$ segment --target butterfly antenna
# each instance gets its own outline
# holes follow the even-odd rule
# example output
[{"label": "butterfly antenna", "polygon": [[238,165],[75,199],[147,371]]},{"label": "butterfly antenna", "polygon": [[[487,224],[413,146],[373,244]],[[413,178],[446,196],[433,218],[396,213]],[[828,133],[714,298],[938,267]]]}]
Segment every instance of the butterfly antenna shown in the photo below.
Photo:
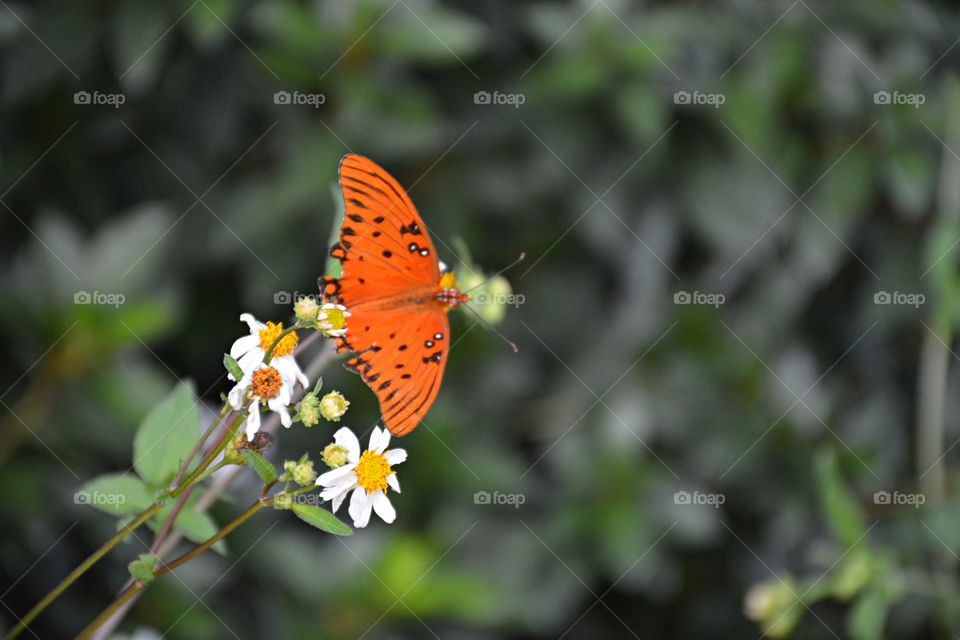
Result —
[{"label": "butterfly antenna", "polygon": [[467,303],[460,305],[467,309],[472,313],[490,330],[498,336],[509,345],[513,352],[517,353],[519,350],[516,344],[507,338],[488,321],[484,318]]},{"label": "butterfly antenna", "polygon": [[482,286],[491,280],[501,275],[505,272],[522,262],[526,256],[525,252],[522,252],[517,259],[516,259],[511,263],[488,277],[478,284],[472,287],[468,291],[462,292],[467,294]]}]

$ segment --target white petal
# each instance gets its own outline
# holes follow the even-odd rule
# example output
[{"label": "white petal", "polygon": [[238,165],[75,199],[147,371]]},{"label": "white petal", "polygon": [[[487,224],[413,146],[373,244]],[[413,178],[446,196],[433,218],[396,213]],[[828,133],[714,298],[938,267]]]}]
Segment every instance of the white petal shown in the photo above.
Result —
[{"label": "white petal", "polygon": [[249,407],[249,415],[246,422],[246,432],[248,441],[252,441],[253,437],[260,430],[260,413],[258,404],[255,400]]},{"label": "white petal", "polygon": [[257,334],[261,329],[265,328],[265,325],[259,322],[254,318],[252,314],[245,313],[240,315],[240,320],[248,325],[251,334]]},{"label": "white petal", "polygon": [[381,491],[376,491],[372,497],[372,505],[377,514],[382,520],[388,524],[394,522],[396,517],[396,513],[388,497]]},{"label": "white petal", "polygon": [[358,528],[363,528],[368,524],[372,508],[372,501],[365,491],[362,487],[357,487],[352,493],[348,511],[354,522],[354,526]]},{"label": "white petal", "polygon": [[348,459],[351,463],[355,464],[359,461],[360,453],[360,445],[358,439],[349,427],[343,427],[334,434],[335,443],[347,449]]},{"label": "white petal", "polygon": [[238,384],[232,388],[228,394],[228,401],[230,405],[234,410],[238,410],[241,408],[246,390],[246,387],[241,384]]},{"label": "white petal", "polygon": [[334,510],[336,510],[345,498],[352,490],[356,488],[356,482],[350,482],[348,477],[346,481],[336,486],[328,488],[321,492],[321,499],[325,501],[333,499],[334,503]]},{"label": "white petal", "polygon": [[390,465],[395,465],[404,462],[407,458],[407,452],[403,449],[392,449],[387,451],[383,454],[385,458]]},{"label": "white petal", "polygon": [[390,432],[385,428],[379,429],[375,426],[370,438],[369,448],[376,453],[382,453],[388,445],[390,440]]},{"label": "white petal", "polygon": [[242,371],[246,374],[258,368],[261,363],[265,353],[258,347],[256,347],[239,358],[238,363]]},{"label": "white petal", "polygon": [[399,493],[401,492],[399,483],[397,477],[395,473],[392,473],[387,476],[387,482],[390,488]]},{"label": "white petal", "polygon": [[292,423],[292,419],[290,414],[286,406],[281,405],[274,410],[280,415],[281,423],[285,428],[289,428]]},{"label": "white petal", "polygon": [[271,365],[275,367],[281,374],[286,384],[293,386],[299,382],[304,389],[308,388],[309,384],[309,380],[300,368],[293,354],[274,358],[271,361]]},{"label": "white petal", "polygon": [[[326,487],[331,487],[340,484],[341,479],[348,477],[354,472],[355,465],[348,464],[324,473],[317,477],[316,484]],[[354,473],[352,484],[356,485],[356,477]]]},{"label": "white petal", "polygon": [[236,340],[231,347],[230,354],[235,359],[246,353],[259,345],[259,337],[256,335],[247,335]]},{"label": "white petal", "polygon": [[346,490],[335,497],[333,500],[331,507],[332,512],[335,513],[339,508],[343,502],[347,494]]}]

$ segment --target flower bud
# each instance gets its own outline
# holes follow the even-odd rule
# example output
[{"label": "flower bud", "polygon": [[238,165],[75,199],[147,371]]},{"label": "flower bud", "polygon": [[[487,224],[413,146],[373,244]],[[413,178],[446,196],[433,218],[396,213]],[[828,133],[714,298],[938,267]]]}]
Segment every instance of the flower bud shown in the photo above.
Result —
[{"label": "flower bud", "polygon": [[319,422],[321,415],[321,406],[320,401],[315,394],[309,393],[303,397],[297,408],[296,418],[300,420],[306,427],[311,427]]},{"label": "flower bud", "polygon": [[804,608],[795,593],[795,589],[788,578],[786,582],[774,581],[757,584],[750,588],[745,598],[744,605],[744,611],[747,617],[759,623],[765,635],[771,638],[781,638],[789,635],[799,620]]},{"label": "flower bud", "polygon": [[330,421],[339,421],[346,411],[350,404],[340,392],[336,391],[332,391],[324,396],[320,401],[320,411],[324,418]]},{"label": "flower bud", "polygon": [[306,459],[299,461],[285,461],[283,466],[286,475],[299,485],[304,486],[312,485],[316,479],[317,474],[313,466],[313,461]]},{"label": "flower bud", "polygon": [[322,455],[323,462],[331,468],[337,468],[342,466],[348,462],[348,452],[346,448],[336,443],[330,443],[325,448]]},{"label": "flower bud", "polygon": [[294,305],[294,312],[298,320],[304,323],[311,323],[317,320],[317,315],[320,308],[315,299],[311,296],[304,296],[297,299]]}]

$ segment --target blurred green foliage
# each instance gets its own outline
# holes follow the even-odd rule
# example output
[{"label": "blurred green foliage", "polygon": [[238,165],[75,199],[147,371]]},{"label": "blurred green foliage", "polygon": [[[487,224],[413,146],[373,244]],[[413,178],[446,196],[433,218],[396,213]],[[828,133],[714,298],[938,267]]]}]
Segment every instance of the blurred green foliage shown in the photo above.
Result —
[{"label": "blurred green foliage", "polygon": [[[959,633],[957,497],[913,507],[875,502],[877,491],[914,495],[927,470],[913,460],[920,346],[934,330],[948,346],[957,320],[958,196],[957,8],[939,2],[629,2],[249,1],[129,1],[122,3],[5,3],[0,9],[0,249],[0,336],[6,365],[0,373],[1,616],[6,627],[113,531],[113,520],[74,501],[74,492],[95,477],[129,470],[135,427],[181,379],[194,379],[209,421],[227,388],[221,355],[244,330],[239,313],[285,321],[291,293],[314,293],[339,203],[331,196],[339,157],[351,150],[373,157],[410,189],[448,265],[472,261],[490,272],[525,250],[530,257],[506,276],[525,303],[509,310],[501,329],[522,348],[517,356],[465,314],[453,318],[456,341],[442,391],[425,424],[405,441],[397,524],[373,526],[344,541],[320,534],[302,522],[259,515],[226,540],[232,556],[206,555],[151,586],[122,629],[153,628],[169,637],[588,637],[703,638],[793,634],[800,638],[954,638]],[[145,531],[101,564],[35,625],[40,637],[65,637],[84,626],[115,594],[151,540]],[[365,433],[378,417],[375,399],[356,377],[332,365],[323,379],[353,402],[344,422]],[[266,457],[275,462],[321,452],[333,430],[321,425],[284,431]],[[955,469],[959,428],[955,356],[948,356],[945,462]],[[212,510],[223,524],[255,488],[250,478]],[[923,305],[874,304],[880,291],[925,295]],[[524,495],[523,505],[477,504],[476,492]],[[674,303],[682,292],[724,296],[719,306]],[[923,105],[884,104],[875,92],[923,97]],[[280,93],[323,96],[323,104],[284,104]],[[725,497],[721,505],[681,503],[681,493]],[[93,104],[120,93],[123,105]],[[520,106],[493,102],[519,93]],[[722,105],[696,102],[720,94]]]}]

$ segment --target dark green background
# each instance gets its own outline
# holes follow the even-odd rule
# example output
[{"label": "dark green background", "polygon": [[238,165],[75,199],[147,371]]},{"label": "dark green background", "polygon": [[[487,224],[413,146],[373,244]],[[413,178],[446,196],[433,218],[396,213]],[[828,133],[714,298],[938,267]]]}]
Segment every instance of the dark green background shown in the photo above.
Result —
[{"label": "dark green background", "polygon": [[[456,344],[439,398],[424,426],[406,439],[396,525],[374,524],[341,543],[281,513],[263,513],[228,539],[231,557],[206,556],[153,586],[121,629],[152,628],[173,638],[333,637],[479,638],[754,638],[762,631],[742,614],[745,593],[757,583],[816,585],[794,631],[795,638],[957,637],[958,506],[955,496],[918,510],[874,505],[875,491],[915,492],[925,468],[913,461],[920,347],[935,330],[948,344],[956,318],[957,206],[960,98],[955,84],[960,16],[952,3],[872,1],[572,2],[448,2],[417,0],[346,2],[5,2],[0,8],[0,339],[4,365],[0,370],[0,619],[6,627],[114,530],[112,518],[72,501],[83,481],[130,467],[132,434],[143,414],[181,378],[192,378],[212,408],[227,389],[221,354],[242,331],[239,313],[286,320],[290,307],[273,303],[276,292],[314,292],[337,207],[336,167],[348,150],[371,156],[408,187],[448,264],[459,236],[487,272],[529,253],[507,277],[526,302],[510,312],[500,329],[521,346],[517,355],[463,314],[452,315]],[[114,596],[142,545],[134,539],[85,577],[34,628],[43,639],[75,634]],[[354,402],[344,422],[365,434],[378,416],[374,397],[357,378],[332,364],[324,379]],[[285,431],[267,455],[276,461],[322,450],[334,429],[324,424]],[[960,434],[953,371],[947,379],[945,451]],[[226,523],[256,491],[248,480],[213,510]],[[77,291],[124,293],[121,307],[73,304]],[[474,504],[478,490],[524,495],[520,508]],[[276,91],[323,93],[323,106],[274,104]],[[675,504],[676,491],[724,495],[721,508]],[[920,307],[873,304],[880,291],[925,294]],[[76,91],[124,94],[123,106],[74,104]],[[724,295],[720,308],[673,303],[680,291]],[[876,104],[876,91],[923,95],[921,106]],[[523,95],[522,106],[475,104],[479,91]],[[677,91],[723,95],[723,105],[675,103]]]}]

